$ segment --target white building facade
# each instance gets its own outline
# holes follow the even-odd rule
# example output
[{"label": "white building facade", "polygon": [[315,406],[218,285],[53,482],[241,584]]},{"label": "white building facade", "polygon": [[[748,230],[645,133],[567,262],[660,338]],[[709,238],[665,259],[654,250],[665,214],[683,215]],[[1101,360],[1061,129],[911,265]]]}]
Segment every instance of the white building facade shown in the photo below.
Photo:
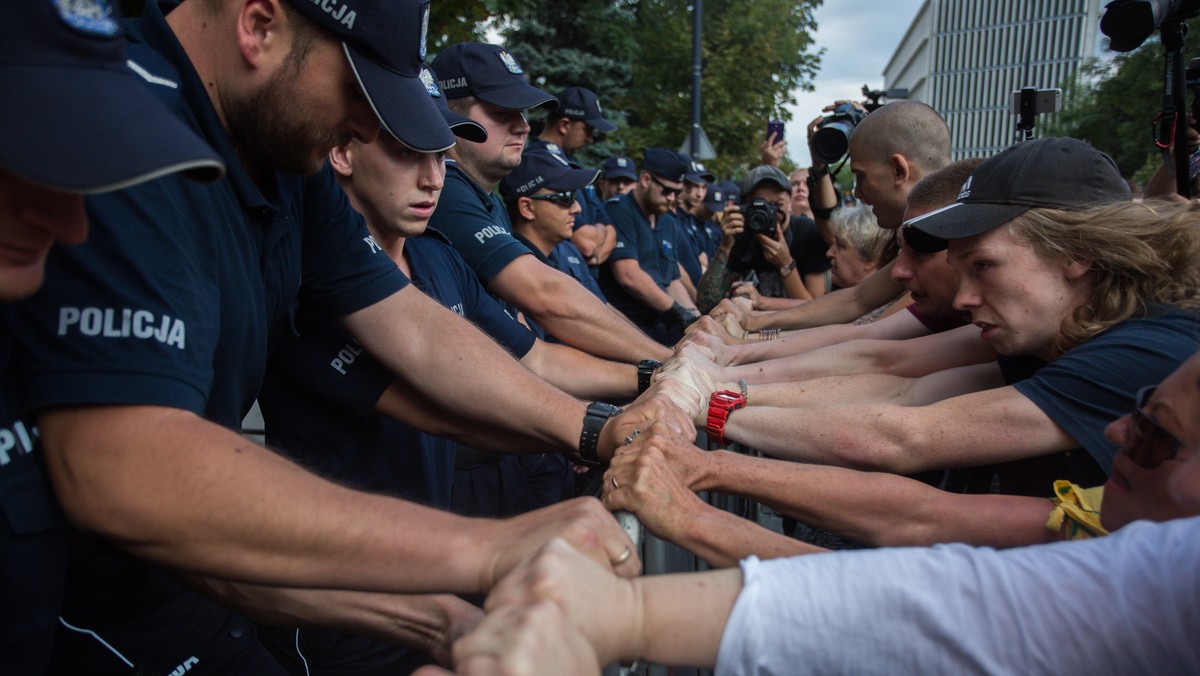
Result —
[{"label": "white building facade", "polygon": [[[1014,143],[1016,118],[1011,111],[1011,93],[1024,87],[1048,88],[1063,87],[1074,77],[1084,60],[1100,54],[1102,36],[1098,23],[1103,10],[1101,0],[926,0],[884,70],[885,88],[908,88],[909,98],[929,104],[943,114],[951,128],[954,159],[990,155]],[[1039,128],[1047,122],[1044,116],[1038,119]]]}]

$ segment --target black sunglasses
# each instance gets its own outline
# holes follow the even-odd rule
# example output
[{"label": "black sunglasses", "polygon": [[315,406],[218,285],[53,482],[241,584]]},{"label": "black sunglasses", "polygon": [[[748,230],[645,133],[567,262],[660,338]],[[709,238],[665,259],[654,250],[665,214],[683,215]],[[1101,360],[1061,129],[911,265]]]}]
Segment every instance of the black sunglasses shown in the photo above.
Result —
[{"label": "black sunglasses", "polygon": [[657,178],[651,174],[647,174],[653,182],[659,186],[664,197],[670,197],[679,193],[681,189],[681,187],[672,188],[664,184]]},{"label": "black sunglasses", "polygon": [[574,191],[562,191],[553,193],[528,195],[529,199],[548,201],[560,207],[570,209],[576,200]]},{"label": "black sunglasses", "polygon": [[1131,427],[1122,449],[1132,462],[1143,468],[1150,469],[1156,468],[1165,460],[1175,458],[1183,444],[1178,438],[1163,428],[1144,410],[1157,386],[1148,386],[1139,390],[1135,396],[1135,405],[1131,413]]}]

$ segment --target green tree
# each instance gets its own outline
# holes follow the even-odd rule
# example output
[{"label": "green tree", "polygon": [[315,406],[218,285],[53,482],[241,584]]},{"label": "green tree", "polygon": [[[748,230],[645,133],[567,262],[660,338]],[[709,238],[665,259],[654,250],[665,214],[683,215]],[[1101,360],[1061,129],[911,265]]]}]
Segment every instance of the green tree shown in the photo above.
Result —
[{"label": "green tree", "polygon": [[[658,0],[496,0],[506,46],[518,56],[534,83],[551,91],[576,83],[596,90],[609,119],[621,127],[580,157],[591,165],[618,151],[638,157],[643,146],[679,147],[691,127],[691,81],[692,7],[688,4]],[[812,12],[821,0],[710,0],[703,8],[702,58],[704,66],[702,88],[702,125],[720,155],[709,166],[725,177],[756,162],[767,119],[789,119],[786,108],[795,89],[809,87],[820,58],[811,52]]]},{"label": "green tree", "polygon": [[[734,175],[757,162],[767,120],[791,118],[785,106],[793,102],[792,91],[809,88],[819,65],[820,52],[812,52],[813,12],[822,0],[711,0],[703,6],[702,53],[702,123],[719,156],[708,165],[722,176]],[[634,72],[634,81],[623,104],[628,111],[631,130],[627,140],[636,147],[647,145],[679,146],[691,127],[691,7],[664,0],[642,0],[637,7],[637,41],[646,47]]]},{"label": "green tree", "polygon": [[[1084,140],[1112,156],[1123,175],[1143,185],[1161,162],[1161,155],[1152,142],[1151,126],[1153,117],[1162,110],[1162,91],[1164,72],[1163,48],[1156,34],[1136,50],[1106,59],[1093,59],[1085,63],[1075,81],[1065,84],[1065,107],[1048,126],[1049,134],[1067,136]],[[1184,48],[1185,55],[1195,55],[1200,49],[1200,18],[1188,22],[1189,29]]]}]

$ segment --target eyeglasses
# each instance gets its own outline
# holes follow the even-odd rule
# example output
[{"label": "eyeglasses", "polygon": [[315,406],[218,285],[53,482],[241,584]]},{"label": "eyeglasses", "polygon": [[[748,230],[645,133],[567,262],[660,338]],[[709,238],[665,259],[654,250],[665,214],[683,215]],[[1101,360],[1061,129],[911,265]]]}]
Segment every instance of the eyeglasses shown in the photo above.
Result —
[{"label": "eyeglasses", "polygon": [[529,199],[548,201],[560,207],[568,209],[571,208],[576,200],[574,191],[563,191],[554,193],[527,195]]},{"label": "eyeglasses", "polygon": [[647,174],[653,182],[659,186],[664,197],[670,197],[679,193],[682,187],[677,187],[673,188],[666,185],[657,178],[650,174]]},{"label": "eyeglasses", "polygon": [[1122,449],[1132,462],[1143,468],[1150,469],[1156,468],[1165,460],[1175,458],[1183,444],[1179,439],[1163,428],[1144,410],[1155,390],[1156,386],[1148,386],[1139,390],[1135,396],[1135,405],[1131,413],[1130,429]]}]

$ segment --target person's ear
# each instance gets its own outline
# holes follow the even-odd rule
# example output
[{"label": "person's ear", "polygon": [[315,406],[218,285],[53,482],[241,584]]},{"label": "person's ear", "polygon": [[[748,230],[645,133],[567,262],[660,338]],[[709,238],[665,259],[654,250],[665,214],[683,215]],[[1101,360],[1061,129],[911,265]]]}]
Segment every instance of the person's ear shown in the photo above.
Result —
[{"label": "person's ear", "polygon": [[535,215],[532,206],[533,201],[527,197],[519,197],[517,203],[517,213],[524,219],[531,221],[535,220]]},{"label": "person's ear", "polygon": [[569,132],[571,121],[568,117],[561,117],[557,119],[556,128],[560,135],[565,136]]},{"label": "person's ear", "polygon": [[352,142],[345,145],[336,146],[331,149],[329,155],[330,163],[335,172],[341,176],[348,178],[352,177],[353,172],[352,163]]},{"label": "person's ear", "polygon": [[291,50],[291,37],[295,30],[286,30],[286,14],[278,0],[244,0],[238,7],[236,19],[236,30],[238,45],[243,61],[252,68],[259,69],[270,66],[276,62],[281,63]]},{"label": "person's ear", "polygon": [[893,178],[894,184],[898,186],[904,185],[911,180],[915,180],[915,172],[914,168],[908,159],[902,154],[896,153],[889,157],[888,164],[889,170]]},{"label": "person's ear", "polygon": [[1077,282],[1090,272],[1092,268],[1091,261],[1069,261],[1065,267],[1065,275],[1068,280],[1072,282]]}]

